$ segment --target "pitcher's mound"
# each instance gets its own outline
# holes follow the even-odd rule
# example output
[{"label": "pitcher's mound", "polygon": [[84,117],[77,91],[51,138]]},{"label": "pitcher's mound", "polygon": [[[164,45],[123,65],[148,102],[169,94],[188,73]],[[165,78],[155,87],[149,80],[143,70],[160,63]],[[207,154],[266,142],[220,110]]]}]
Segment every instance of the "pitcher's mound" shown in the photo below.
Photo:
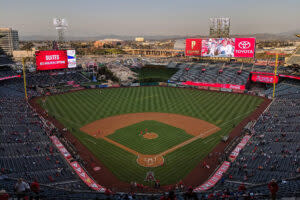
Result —
[{"label": "pitcher's mound", "polygon": [[154,139],[158,137],[158,134],[154,133],[147,133],[142,136],[146,139]]}]

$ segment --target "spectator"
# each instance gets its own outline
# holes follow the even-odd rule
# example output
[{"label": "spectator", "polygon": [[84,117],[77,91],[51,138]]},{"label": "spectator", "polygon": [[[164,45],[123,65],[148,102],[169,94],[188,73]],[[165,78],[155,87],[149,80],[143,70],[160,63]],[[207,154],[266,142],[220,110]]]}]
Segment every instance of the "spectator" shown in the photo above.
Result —
[{"label": "spectator", "polygon": [[170,190],[168,196],[168,200],[176,200],[176,198],[175,194],[173,190]]},{"label": "spectator", "polygon": [[22,180],[24,179],[20,178],[19,178],[18,182],[15,185],[15,191],[17,195],[17,198],[20,199],[24,199],[27,193],[30,189],[29,184]]},{"label": "spectator", "polygon": [[37,180],[35,179],[33,183],[32,181],[30,188],[33,193],[33,196],[35,200],[38,200],[39,198],[40,186]]},{"label": "spectator", "polygon": [[193,192],[193,188],[191,187],[189,187],[188,190],[184,195],[184,199],[187,200],[198,200],[197,194]]},{"label": "spectator", "polygon": [[238,191],[240,191],[243,195],[245,193],[246,189],[245,185],[243,184],[245,183],[241,183],[238,189]]},{"label": "spectator", "polygon": [[271,199],[274,200],[276,199],[276,194],[279,188],[277,183],[275,179],[272,179],[270,183],[268,185],[269,191],[270,189]]},{"label": "spectator", "polygon": [[9,199],[9,195],[7,194],[6,190],[2,189],[1,191],[0,189],[0,200],[8,200]]},{"label": "spectator", "polygon": [[167,200],[168,199],[166,193],[163,192],[161,198],[160,196],[160,200]]}]

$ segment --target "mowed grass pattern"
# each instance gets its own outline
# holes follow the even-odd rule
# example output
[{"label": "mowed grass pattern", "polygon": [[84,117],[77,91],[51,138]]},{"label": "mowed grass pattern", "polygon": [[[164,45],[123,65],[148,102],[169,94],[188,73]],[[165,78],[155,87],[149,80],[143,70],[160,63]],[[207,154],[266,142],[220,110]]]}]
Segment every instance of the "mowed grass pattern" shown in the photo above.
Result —
[{"label": "mowed grass pattern", "polygon": [[[174,127],[168,125],[157,121],[147,120],[118,130],[116,132],[110,135],[106,136],[107,137],[142,154],[157,154],[167,150],[168,149],[189,139],[193,138],[193,136],[186,133],[184,130]],[[154,139],[147,139],[140,135],[140,131],[145,131],[146,128],[150,132],[158,134],[158,137]]]},{"label": "mowed grass pattern", "polygon": [[[100,95],[99,90],[85,90],[61,95],[51,96],[47,98],[45,105],[41,104],[50,114],[60,121],[96,156],[121,180],[129,182],[136,181],[143,183],[147,171],[152,170],[160,181],[162,185],[168,184],[172,184],[182,179],[220,142],[222,136],[226,135],[241,121],[257,108],[256,107],[264,100],[257,97],[228,93],[220,93],[205,91],[175,88],[159,87],[134,87],[130,88],[125,88],[103,89]],[[136,162],[136,156],[102,139],[96,139],[80,131],[79,128],[96,120],[101,118],[128,113],[135,113],[138,112],[157,112],[181,114],[205,120],[221,128],[218,132],[204,139],[199,139],[165,156],[165,163],[163,166],[149,169],[139,166]]]}]

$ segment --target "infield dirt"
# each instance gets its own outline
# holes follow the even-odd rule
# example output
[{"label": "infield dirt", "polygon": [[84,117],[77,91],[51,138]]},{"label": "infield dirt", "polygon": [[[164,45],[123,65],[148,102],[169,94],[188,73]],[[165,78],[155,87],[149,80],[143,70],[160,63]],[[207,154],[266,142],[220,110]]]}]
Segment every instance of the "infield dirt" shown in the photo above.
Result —
[{"label": "infield dirt", "polygon": [[[182,115],[169,113],[164,113],[148,112],[146,113],[136,113],[124,114],[110,117],[98,120],[91,123],[80,128],[80,130],[96,138],[101,138],[131,153],[138,157],[137,162],[140,165],[146,167],[155,167],[163,165],[164,160],[163,156],[176,150],[200,138],[204,138],[220,130],[220,128],[206,121],[191,117]],[[117,130],[140,122],[145,121],[146,120],[153,120],[161,122],[184,130],[189,134],[193,135],[194,137],[179,144],[161,153],[153,155],[145,155],[140,153],[125,146],[106,137],[104,137],[113,133]]]},{"label": "infield dirt", "polygon": [[220,129],[216,126],[206,121],[200,119],[182,115],[178,114],[169,113],[149,112],[143,113],[134,113],[118,115],[109,117],[95,121],[80,128],[80,130],[94,137],[98,138],[102,138],[113,133],[117,130],[146,120],[153,120],[173,126],[179,128],[183,130],[190,135],[197,136],[201,135],[201,138],[205,138]]}]

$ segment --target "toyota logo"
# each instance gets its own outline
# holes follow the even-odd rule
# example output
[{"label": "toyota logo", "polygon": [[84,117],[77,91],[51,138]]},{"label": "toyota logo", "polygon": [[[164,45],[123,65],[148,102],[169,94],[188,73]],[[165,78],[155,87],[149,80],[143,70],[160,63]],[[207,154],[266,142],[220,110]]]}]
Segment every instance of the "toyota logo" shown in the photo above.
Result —
[{"label": "toyota logo", "polygon": [[242,41],[238,44],[239,48],[243,49],[247,49],[250,48],[251,44],[249,41]]}]

